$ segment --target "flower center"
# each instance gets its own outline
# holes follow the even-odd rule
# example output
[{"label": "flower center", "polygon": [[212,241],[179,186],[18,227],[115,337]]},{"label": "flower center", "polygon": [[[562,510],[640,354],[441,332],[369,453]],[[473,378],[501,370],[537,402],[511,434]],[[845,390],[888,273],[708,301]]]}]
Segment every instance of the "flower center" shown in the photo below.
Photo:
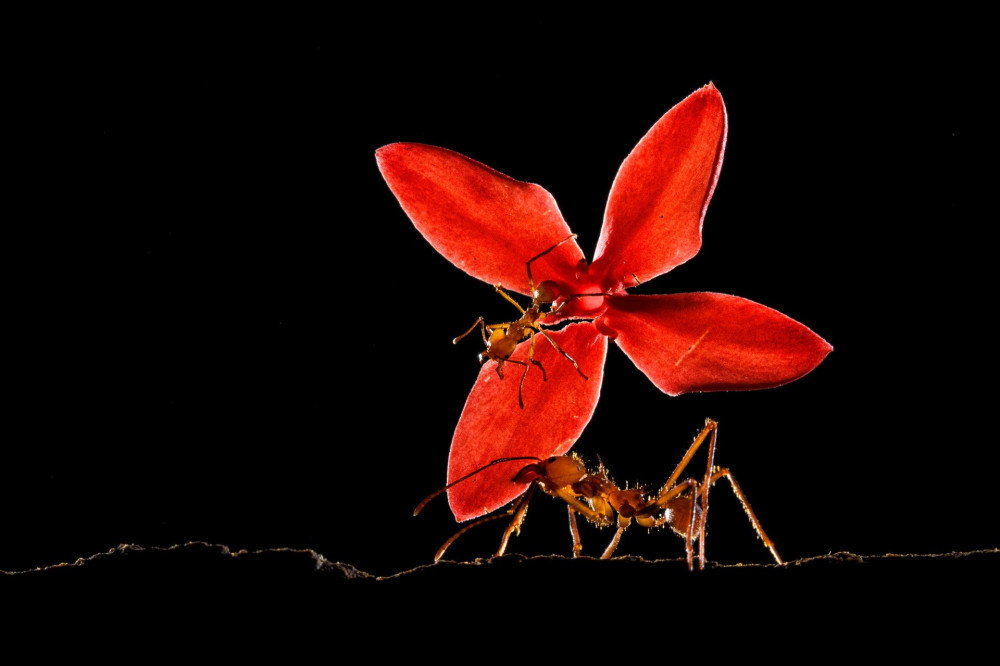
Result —
[{"label": "flower center", "polygon": [[588,280],[578,282],[572,286],[572,290],[554,304],[555,308],[563,315],[575,318],[594,318],[603,313],[606,308],[604,291],[597,282]]},{"label": "flower center", "polygon": [[576,308],[582,312],[593,312],[595,315],[604,310],[604,295],[591,291],[592,295],[581,295],[574,299]]}]

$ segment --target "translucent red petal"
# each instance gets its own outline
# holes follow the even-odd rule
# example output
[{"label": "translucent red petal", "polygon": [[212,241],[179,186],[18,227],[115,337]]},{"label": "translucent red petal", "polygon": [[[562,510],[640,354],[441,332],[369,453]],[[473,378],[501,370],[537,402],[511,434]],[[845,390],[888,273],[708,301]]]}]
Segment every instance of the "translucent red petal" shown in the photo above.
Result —
[{"label": "translucent red petal", "polygon": [[[518,407],[518,388],[524,367],[513,364],[505,365],[505,380],[498,379],[495,362],[489,360],[482,368],[467,401],[453,438],[449,461],[448,479],[449,483],[499,458],[518,456],[534,456],[542,458],[567,452],[580,435],[592,416],[600,394],[608,340],[589,322],[571,324],[550,334],[563,349],[575,359],[589,379],[584,380],[569,361],[557,352],[543,336],[536,335],[535,356],[545,369],[549,381],[542,381],[542,374],[537,367],[531,367],[523,385],[524,410]],[[512,479],[528,462],[511,462],[493,466],[450,489],[448,493],[452,510],[457,520],[463,521],[478,517],[505,505],[524,491],[527,484],[513,484]],[[529,345],[526,341],[519,346],[512,358],[523,361],[527,358]]]},{"label": "translucent red petal", "polygon": [[[526,262],[568,237],[571,233],[551,194],[538,185],[517,181],[465,156],[443,148],[415,143],[395,143],[380,148],[376,153],[378,166],[387,183],[418,230],[440,253],[468,274],[494,285],[500,283],[508,289],[528,294]],[[536,281],[549,279],[568,286],[574,281],[577,264],[584,258],[575,240],[562,245],[533,264],[532,271]]]},{"label": "translucent red petal", "polygon": [[695,391],[743,390],[775,387],[798,379],[815,368],[833,348],[828,343],[804,325],[770,308],[739,297],[722,294],[701,292],[687,294],[609,297],[607,311],[599,320],[600,326],[616,334],[615,341],[642,371],[664,392],[674,395]]},{"label": "translucent red petal", "polygon": [[721,169],[727,130],[727,116],[721,94],[710,84],[692,94],[668,111],[646,134],[623,162],[614,181],[606,208],[603,226],[590,274],[607,289],[631,283],[633,273],[644,283],[695,256],[700,248],[702,221]]}]

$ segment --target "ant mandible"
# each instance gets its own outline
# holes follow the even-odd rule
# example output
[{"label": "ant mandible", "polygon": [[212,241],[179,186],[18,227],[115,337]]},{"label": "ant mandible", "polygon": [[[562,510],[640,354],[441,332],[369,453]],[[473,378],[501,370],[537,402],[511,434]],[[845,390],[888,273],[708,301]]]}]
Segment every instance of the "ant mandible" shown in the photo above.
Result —
[{"label": "ant mandible", "polygon": [[[728,468],[714,468],[714,460],[718,423],[706,418],[706,423],[658,494],[647,497],[642,488],[622,489],[611,482],[602,463],[596,473],[590,473],[576,456],[554,456],[544,460],[530,456],[499,459],[459,479],[429,496],[413,511],[416,516],[429,501],[449,488],[496,464],[519,460],[535,460],[519,471],[511,481],[530,483],[526,491],[505,511],[477,520],[463,528],[444,543],[435,555],[435,561],[439,560],[454,541],[474,527],[492,520],[513,516],[502,538],[497,556],[504,555],[511,535],[519,531],[531,497],[536,488],[565,502],[568,508],[574,558],[582,553],[582,544],[576,518],[577,513],[599,527],[616,526],[616,532],[600,558],[607,559],[613,555],[626,528],[634,521],[641,526],[649,528],[667,526],[685,541],[688,568],[693,571],[694,541],[698,542],[699,569],[704,569],[706,530],[709,490],[716,481],[725,478],[741,504],[755,531],[778,564],[783,564],[772,540],[768,537],[735,479]],[[691,477],[678,481],[705,439],[709,439],[707,469],[701,482]]]},{"label": "ant mandible", "polygon": [[[560,296],[556,282],[546,280],[534,285],[530,264],[551,252],[564,243],[577,236],[573,234],[528,260],[526,264],[529,282],[529,289],[533,299],[531,305],[526,309],[516,302],[498,283],[494,290],[521,312],[521,319],[510,322],[486,325],[482,316],[463,334],[453,339],[453,345],[457,343],[479,326],[486,349],[479,356],[480,365],[491,359],[497,363],[496,370],[499,379],[504,379],[503,367],[506,362],[523,365],[524,369],[518,391],[519,408],[524,408],[522,393],[524,381],[531,364],[540,367],[544,381],[548,380],[542,363],[534,359],[535,332],[542,334],[558,352],[571,362],[584,380],[590,379],[582,371],[577,363],[542,327],[541,320],[549,315],[554,314],[573,298],[583,295],[572,296],[559,305],[556,309],[543,312],[540,307],[551,304]],[[515,360],[511,358],[518,345],[527,338],[531,338],[527,362]]]}]

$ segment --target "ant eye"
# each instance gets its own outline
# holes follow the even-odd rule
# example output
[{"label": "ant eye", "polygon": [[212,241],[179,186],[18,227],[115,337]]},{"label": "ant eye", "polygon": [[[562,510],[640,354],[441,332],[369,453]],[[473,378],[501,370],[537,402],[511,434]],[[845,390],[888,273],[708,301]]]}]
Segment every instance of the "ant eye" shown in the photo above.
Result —
[{"label": "ant eye", "polygon": [[554,302],[560,295],[560,291],[557,284],[552,281],[546,280],[538,284],[534,291],[533,297],[536,302],[545,304]]}]

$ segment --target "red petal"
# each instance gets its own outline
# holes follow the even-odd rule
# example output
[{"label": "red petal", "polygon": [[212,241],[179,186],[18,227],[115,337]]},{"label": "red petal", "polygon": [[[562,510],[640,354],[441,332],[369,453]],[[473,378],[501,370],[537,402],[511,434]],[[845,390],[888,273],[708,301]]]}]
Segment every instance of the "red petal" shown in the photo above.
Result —
[{"label": "red petal", "polygon": [[644,283],[693,257],[700,250],[702,220],[717,181],[722,162],[727,130],[727,116],[721,94],[710,84],[686,98],[666,113],[647,133],[624,161],[614,181],[605,213],[604,223],[590,275],[602,281],[605,289],[631,283],[633,273]]},{"label": "red petal", "polygon": [[[533,456],[543,458],[564,453],[571,448],[591,418],[600,395],[607,341],[590,322],[572,324],[550,334],[565,352],[572,356],[589,379],[584,380],[569,361],[561,355],[541,335],[536,335],[534,358],[543,364],[549,381],[544,381],[538,367],[530,367],[523,388],[524,410],[518,407],[518,388],[523,368],[514,364],[504,365],[505,379],[501,381],[496,374],[496,362],[486,361],[467,401],[452,442],[448,475],[449,483],[499,458],[518,456]],[[532,461],[516,461],[493,466],[449,489],[449,501],[457,520],[464,521],[481,516],[506,504],[525,491],[527,484],[512,483],[513,476]],[[528,355],[529,343],[522,343],[511,358],[524,361]]]},{"label": "red petal", "polygon": [[[551,194],[540,186],[517,181],[465,156],[443,148],[415,143],[395,143],[380,148],[376,153],[377,163],[387,183],[418,230],[439,252],[468,274],[492,284],[502,283],[505,288],[528,294],[526,262],[572,234]],[[575,240],[565,243],[531,265],[536,283],[547,278],[568,285],[574,283],[577,265],[584,257]]]},{"label": "red petal", "polygon": [[641,370],[664,392],[675,396],[687,392],[770,388],[793,381],[812,371],[832,349],[828,343],[802,324],[770,308],[736,296],[705,292],[670,295],[608,297],[608,310],[599,323],[617,333],[616,342]]}]

